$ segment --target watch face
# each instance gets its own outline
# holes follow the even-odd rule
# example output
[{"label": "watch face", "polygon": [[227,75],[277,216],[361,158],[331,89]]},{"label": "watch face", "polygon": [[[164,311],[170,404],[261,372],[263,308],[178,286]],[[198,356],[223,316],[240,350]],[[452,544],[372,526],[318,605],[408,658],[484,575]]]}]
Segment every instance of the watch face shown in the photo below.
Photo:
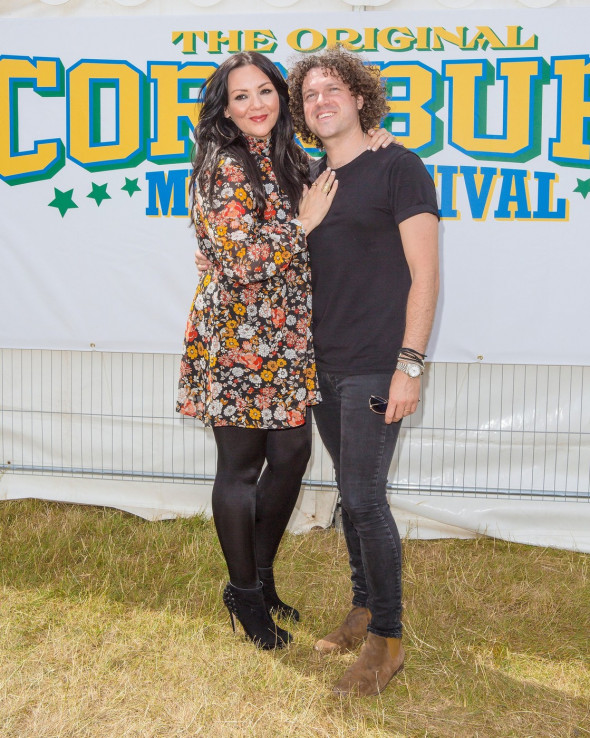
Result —
[{"label": "watch face", "polygon": [[414,364],[408,364],[408,372],[409,376],[413,377],[417,377],[421,374],[419,365]]}]

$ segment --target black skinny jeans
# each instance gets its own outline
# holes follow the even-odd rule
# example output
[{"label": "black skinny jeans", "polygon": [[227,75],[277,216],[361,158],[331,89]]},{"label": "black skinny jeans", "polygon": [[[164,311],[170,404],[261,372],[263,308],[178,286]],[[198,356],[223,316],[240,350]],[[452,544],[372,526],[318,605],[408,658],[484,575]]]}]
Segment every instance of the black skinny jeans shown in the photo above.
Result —
[{"label": "black skinny jeans", "polygon": [[377,415],[369,409],[369,395],[388,397],[391,374],[342,376],[319,371],[318,375],[322,402],[313,409],[320,436],[332,459],[341,496],[343,529],[348,550],[353,593],[353,605],[369,608],[372,616],[368,630],[380,636],[400,638],[402,634],[402,548],[399,534],[386,497],[387,478],[401,423],[385,424],[383,415]]},{"label": "black skinny jeans", "polygon": [[257,568],[271,567],[299,494],[302,478],[311,454],[311,420],[303,426],[282,430],[253,429],[229,426],[217,426],[213,428],[218,454],[217,468],[212,497],[213,518],[228,570],[231,583],[239,588],[254,588],[259,582]]}]

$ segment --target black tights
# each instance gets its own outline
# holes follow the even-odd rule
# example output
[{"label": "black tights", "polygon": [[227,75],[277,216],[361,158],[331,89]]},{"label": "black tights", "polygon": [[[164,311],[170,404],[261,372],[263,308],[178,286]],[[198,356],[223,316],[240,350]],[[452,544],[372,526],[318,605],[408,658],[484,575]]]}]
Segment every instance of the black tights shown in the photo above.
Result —
[{"label": "black tights", "polygon": [[[212,497],[213,516],[218,536],[228,568],[231,583],[237,587],[248,588],[257,586],[259,580],[257,568],[271,566],[299,494],[301,483],[311,452],[311,419],[304,426],[283,430],[254,429],[229,426],[218,426],[213,428],[218,454],[217,470]],[[267,464],[261,475],[265,460]]]}]

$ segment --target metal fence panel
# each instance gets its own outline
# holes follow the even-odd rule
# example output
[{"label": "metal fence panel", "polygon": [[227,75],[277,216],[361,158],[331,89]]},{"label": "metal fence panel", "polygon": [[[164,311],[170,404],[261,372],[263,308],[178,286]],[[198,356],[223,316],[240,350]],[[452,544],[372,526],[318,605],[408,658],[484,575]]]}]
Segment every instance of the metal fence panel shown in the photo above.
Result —
[{"label": "metal fence panel", "polygon": [[[0,353],[0,468],[2,472],[186,483],[213,479],[215,471],[215,448],[211,432],[192,419],[179,416],[174,410],[179,357],[174,355],[2,349]],[[526,498],[589,500],[590,494],[590,399],[584,391],[590,384],[590,367],[468,364],[430,364],[425,374],[422,399],[417,413],[403,424],[390,476],[389,487],[399,493],[511,496]],[[332,486],[332,464],[321,444],[317,442],[304,484],[311,486]]]}]

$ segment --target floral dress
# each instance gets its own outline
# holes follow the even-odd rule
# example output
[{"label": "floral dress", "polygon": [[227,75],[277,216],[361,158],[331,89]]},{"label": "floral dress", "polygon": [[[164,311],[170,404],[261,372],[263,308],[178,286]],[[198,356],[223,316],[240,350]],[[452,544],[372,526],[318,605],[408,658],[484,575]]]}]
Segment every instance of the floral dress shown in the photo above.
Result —
[{"label": "floral dress", "polygon": [[207,425],[228,425],[252,428],[279,429],[305,424],[307,406],[319,401],[311,332],[311,294],[308,250],[302,226],[294,217],[292,206],[279,187],[272,169],[268,139],[245,138],[260,170],[266,198],[265,212],[257,212],[253,202],[253,191],[240,163],[228,155],[219,162],[210,201],[197,187],[194,211],[199,247],[213,265],[201,278],[190,311],[185,336],[185,349],[181,364],[177,410],[186,415],[197,417]]}]

